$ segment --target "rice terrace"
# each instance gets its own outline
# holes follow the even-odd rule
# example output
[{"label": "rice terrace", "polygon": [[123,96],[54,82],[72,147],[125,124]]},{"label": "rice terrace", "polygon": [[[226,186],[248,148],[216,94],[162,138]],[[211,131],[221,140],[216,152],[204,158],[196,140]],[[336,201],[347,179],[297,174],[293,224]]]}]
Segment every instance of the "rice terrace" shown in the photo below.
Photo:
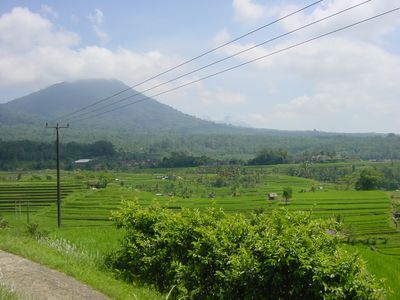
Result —
[{"label": "rice terrace", "polygon": [[[273,211],[283,209],[310,214],[312,218],[332,218],[341,223],[344,234],[342,241],[348,250],[358,252],[367,262],[369,270],[378,278],[385,278],[384,284],[388,291],[388,299],[396,299],[398,288],[400,249],[400,234],[395,224],[394,211],[400,197],[400,192],[387,192],[378,190],[362,191],[347,188],[345,183],[321,182],[311,179],[285,175],[288,166],[264,166],[239,167],[231,166],[160,169],[146,169],[130,172],[66,171],[62,173],[63,186],[62,230],[55,229],[57,210],[55,199],[55,182],[50,171],[22,172],[1,172],[0,194],[1,214],[11,227],[1,231],[2,238],[1,247],[8,250],[38,259],[38,252],[50,250],[60,254],[63,259],[73,262],[72,266],[61,265],[65,272],[72,274],[82,280],[93,284],[86,274],[81,274],[75,269],[75,264],[83,266],[87,264],[96,269],[100,267],[95,265],[118,246],[118,240],[122,238],[122,233],[116,229],[110,218],[113,211],[117,211],[124,201],[134,201],[145,207],[155,204],[173,211],[179,211],[185,208],[204,210],[210,207],[222,208],[228,214],[240,213],[246,215],[256,212],[269,214]],[[107,286],[95,284],[96,288],[111,296],[124,298],[128,294],[138,292],[129,289],[123,292],[110,291]],[[23,240],[32,239],[38,241],[32,254],[19,243],[14,243],[19,235]],[[287,201],[282,197],[282,190],[285,186],[293,189],[292,197]],[[102,188],[94,188],[93,183],[100,178],[106,178],[107,184]],[[42,262],[51,266],[59,266],[59,258],[49,262],[40,257]],[[158,297],[149,292],[138,290],[146,298]],[[26,235],[26,225],[31,233]],[[330,164],[328,168],[333,168],[336,164]],[[272,200],[267,196],[274,193]],[[327,167],[322,164],[315,167]],[[127,293],[124,297],[118,293]],[[400,167],[396,162],[395,169]]]},{"label": "rice terrace", "polygon": [[126,299],[205,300],[224,299],[285,300],[310,299],[400,300],[400,39],[400,5],[398,0],[323,0],[85,1],[0,0],[0,299]]}]

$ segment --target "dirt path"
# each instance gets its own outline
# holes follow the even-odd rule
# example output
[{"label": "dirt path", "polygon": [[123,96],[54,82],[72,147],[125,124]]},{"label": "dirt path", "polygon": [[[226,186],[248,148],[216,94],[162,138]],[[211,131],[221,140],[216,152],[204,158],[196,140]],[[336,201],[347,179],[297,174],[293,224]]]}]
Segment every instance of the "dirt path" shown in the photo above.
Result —
[{"label": "dirt path", "polygon": [[33,300],[40,299],[52,299],[56,300],[73,299],[90,299],[99,300],[108,299],[107,297],[74,279],[62,273],[48,268],[20,257],[0,250],[0,284],[4,286],[9,287],[22,299],[28,299]]}]

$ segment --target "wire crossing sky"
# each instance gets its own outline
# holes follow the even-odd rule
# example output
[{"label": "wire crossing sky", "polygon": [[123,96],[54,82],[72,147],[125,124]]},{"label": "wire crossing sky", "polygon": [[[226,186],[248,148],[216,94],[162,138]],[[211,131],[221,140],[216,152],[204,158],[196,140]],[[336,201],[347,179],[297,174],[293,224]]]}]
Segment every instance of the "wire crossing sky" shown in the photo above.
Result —
[{"label": "wire crossing sky", "polygon": [[[334,30],[320,35],[306,40],[301,42],[273,52],[263,56],[245,62],[209,75],[205,77],[195,80],[191,81],[187,83],[165,91],[159,93],[149,97],[153,98],[154,98],[190,85],[210,78],[215,76],[220,75],[226,72],[231,71],[249,64],[289,50],[303,45],[314,41],[327,36],[350,28],[372,20],[386,15],[392,13],[400,11],[400,7],[397,8],[393,9],[371,17],[366,19],[361,20],[343,27]],[[100,112],[100,113],[81,119],[76,120],[76,122],[86,120],[92,118],[124,108],[128,106],[142,102],[149,99],[148,97],[142,97],[142,98],[134,102],[129,103],[115,108],[110,110]],[[123,100],[130,98],[132,97],[127,97]],[[97,112],[93,111],[89,113]]]},{"label": "wire crossing sky", "polygon": [[[150,97],[257,58],[397,7],[399,0],[373,0],[357,8],[294,33],[261,45],[262,43],[347,8],[358,4],[361,0],[325,0],[317,3],[307,0],[287,0],[165,1],[120,1],[118,7],[107,1],[74,1],[2,0],[0,6],[0,104],[63,81],[99,78],[115,78],[127,83],[143,83],[138,91],[151,91]],[[400,120],[397,115],[400,110],[398,81],[400,77],[400,19],[397,12],[364,24],[292,49],[285,54],[272,56],[255,61],[243,68],[188,85],[173,93],[165,93],[157,100],[188,114],[211,120],[262,128],[297,130],[316,130],[343,132],[399,132]],[[86,115],[74,114],[76,120],[139,100],[133,98]],[[102,106],[132,95],[123,93],[104,102]],[[273,24],[237,40],[235,38],[269,23]],[[206,49],[217,49],[190,62]],[[274,23],[274,21],[299,10],[296,14]],[[191,63],[173,69],[187,60]],[[172,70],[154,78],[166,70]]]},{"label": "wire crossing sky", "polygon": [[[164,82],[158,84],[141,91],[128,96],[108,104],[87,112],[81,113],[77,115],[73,113],[66,115],[69,116],[74,115],[72,118],[80,117],[103,109],[125,101],[141,95],[144,93],[166,85],[167,84],[195,73],[201,70],[203,70],[211,66],[213,66],[226,60],[242,54],[271,42],[309,27],[345,12],[358,7],[367,3],[372,0],[368,0],[346,8],[317,20],[294,29],[274,37],[250,47],[239,51],[233,54],[223,58],[217,60],[186,73],[183,74]],[[78,112],[95,105],[90,105],[76,111]],[[102,103],[104,99],[101,100],[94,103],[95,104]],[[67,120],[71,120],[71,117],[67,117],[66,121]],[[62,120],[65,118],[61,117],[60,119]],[[200,80],[195,80],[196,83]],[[105,98],[106,100],[111,99],[109,98]]]},{"label": "wire crossing sky", "polygon": [[[207,55],[239,40],[272,25],[289,17],[307,9],[317,4],[322,2],[324,0],[319,0],[279,18],[273,21],[263,25],[229,41],[222,44],[204,52],[194,57],[184,61],[168,69],[150,77],[123,90],[109,96],[101,99],[91,104],[77,110],[69,114],[58,117],[58,121],[75,114],[82,111],[86,109],[108,100],[125,92],[130,90],[131,88],[135,88],[143,84],[160,77],[187,64]],[[188,73],[167,81],[169,82],[174,81],[184,76],[188,75]],[[154,87],[153,87],[140,92],[135,95],[151,90],[156,87]],[[157,87],[166,84],[163,83],[156,86]],[[365,2],[372,1],[369,0]]]}]

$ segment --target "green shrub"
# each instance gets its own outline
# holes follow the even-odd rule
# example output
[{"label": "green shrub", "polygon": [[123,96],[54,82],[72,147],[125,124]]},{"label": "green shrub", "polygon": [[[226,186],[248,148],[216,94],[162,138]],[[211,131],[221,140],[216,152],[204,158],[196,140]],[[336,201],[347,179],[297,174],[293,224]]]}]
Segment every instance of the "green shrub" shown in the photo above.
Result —
[{"label": "green shrub", "polygon": [[291,199],[293,194],[293,191],[291,187],[284,187],[283,189],[282,196],[285,200],[285,203],[288,203],[289,199]]},{"label": "green shrub", "polygon": [[377,189],[381,181],[383,176],[382,173],[381,173],[376,170],[372,168],[366,168],[362,170],[361,171],[355,185],[356,190],[370,190]]},{"label": "green shrub", "polygon": [[333,221],[319,221],[311,219],[309,214],[299,213],[290,213],[284,210],[274,212],[270,215],[259,212],[249,218],[239,214],[235,215],[225,214],[222,210],[211,208],[204,212],[185,209],[179,212],[175,212],[155,206],[143,208],[134,202],[124,203],[123,209],[115,213],[113,217],[118,227],[125,229],[126,233],[119,250],[110,255],[109,261],[115,270],[125,279],[139,281],[156,285],[162,291],[167,292],[174,286],[172,297],[187,296],[194,299],[381,299],[383,292],[371,276],[367,274],[364,264],[357,256],[348,253],[340,247],[340,237],[336,234],[327,234],[339,230],[339,224]]},{"label": "green shrub", "polygon": [[224,179],[223,177],[219,176],[217,178],[216,176],[215,183],[214,181],[213,186],[218,188],[223,187],[227,185],[227,183]]},{"label": "green shrub", "polygon": [[1,214],[0,216],[0,229],[8,228],[9,227],[9,223]]},{"label": "green shrub", "polygon": [[101,189],[106,188],[109,183],[112,182],[112,178],[110,176],[101,174],[96,181],[88,181],[86,184],[88,189],[89,188],[94,188]]},{"label": "green shrub", "polygon": [[42,180],[42,177],[38,175],[34,174],[31,176],[31,180],[35,181],[39,181]]},{"label": "green shrub", "polygon": [[46,230],[42,230],[39,228],[39,224],[35,223],[31,223],[26,225],[26,230],[27,234],[33,238],[37,239],[46,238],[49,234],[50,233]]},{"label": "green shrub", "polygon": [[100,176],[95,185],[96,188],[106,188],[108,184],[110,181],[107,177],[103,176]]}]

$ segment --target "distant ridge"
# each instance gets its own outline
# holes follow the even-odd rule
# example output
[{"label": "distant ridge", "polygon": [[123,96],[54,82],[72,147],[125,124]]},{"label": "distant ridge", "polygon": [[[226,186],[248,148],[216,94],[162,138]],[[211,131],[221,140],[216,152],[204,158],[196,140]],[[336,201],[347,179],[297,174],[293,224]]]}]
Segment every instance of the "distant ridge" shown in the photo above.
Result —
[{"label": "distant ridge", "polygon": [[[99,136],[106,137],[115,132],[126,132],[140,134],[155,134],[159,135],[163,133],[176,134],[228,134],[282,136],[322,136],[345,135],[370,136],[376,134],[342,134],[317,131],[291,131],[250,128],[218,123],[185,114],[169,106],[147,97],[147,100],[107,114],[80,122],[71,121],[71,126],[78,129],[90,128],[98,133],[107,131],[107,133]],[[7,126],[9,132],[13,132],[13,128],[17,126],[21,134],[22,126],[30,126],[24,129],[24,135],[29,136],[29,130],[33,130],[33,126],[43,126],[44,122],[69,113],[122,90],[130,88],[122,82],[114,79],[87,79],[70,82],[58,83],[46,88],[0,105],[0,126]],[[132,89],[112,99],[117,100],[138,93]],[[144,95],[139,95],[131,100],[144,98]],[[125,100],[124,104],[129,102]]]},{"label": "distant ridge", "polygon": [[[120,81],[112,79],[96,79],[94,80],[82,80],[71,82],[62,82],[20,98],[11,101],[5,104],[0,105],[0,124],[14,125],[21,124],[32,123],[32,121],[41,122],[55,118],[58,116],[66,114],[129,87]],[[91,126],[97,128],[143,130],[147,132],[157,131],[182,132],[209,132],[230,131],[232,126],[223,125],[197,118],[180,112],[151,98],[147,98],[147,100],[139,103],[111,113],[105,114],[100,117],[90,119],[77,125]],[[137,92],[132,90],[113,98],[117,100]],[[140,95],[133,99],[133,100],[145,97],[144,95]]]}]

